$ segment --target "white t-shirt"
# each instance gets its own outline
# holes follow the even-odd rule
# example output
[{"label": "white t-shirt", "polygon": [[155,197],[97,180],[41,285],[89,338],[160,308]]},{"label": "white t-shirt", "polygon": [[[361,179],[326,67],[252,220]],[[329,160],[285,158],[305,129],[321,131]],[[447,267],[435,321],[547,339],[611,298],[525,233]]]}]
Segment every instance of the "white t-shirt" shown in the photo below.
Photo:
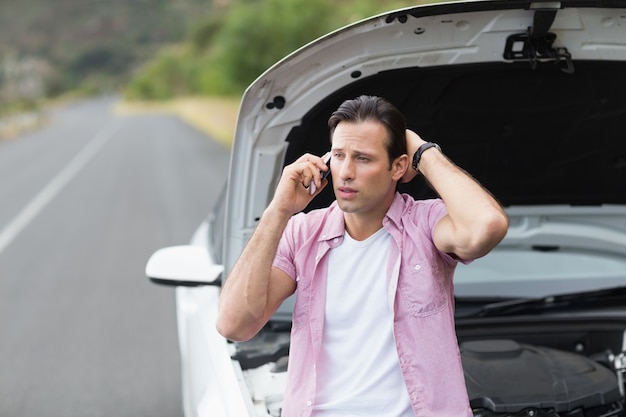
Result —
[{"label": "white t-shirt", "polygon": [[326,294],[325,319],[322,348],[317,366],[317,394],[312,416],[317,417],[355,416],[398,417],[414,417],[405,383],[402,376],[393,335],[393,313],[387,301],[386,269],[391,239],[390,233],[382,229],[364,241],[356,241],[346,232],[342,244],[330,252]]}]

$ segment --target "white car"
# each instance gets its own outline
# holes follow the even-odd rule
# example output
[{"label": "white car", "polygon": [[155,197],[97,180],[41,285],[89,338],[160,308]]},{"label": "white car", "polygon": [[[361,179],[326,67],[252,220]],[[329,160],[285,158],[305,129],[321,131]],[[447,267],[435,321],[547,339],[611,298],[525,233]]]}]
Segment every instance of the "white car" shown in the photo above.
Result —
[{"label": "white car", "polygon": [[[388,98],[407,116],[408,127],[440,145],[444,153],[484,184],[505,207],[511,221],[507,236],[491,254],[469,265],[456,268],[455,285],[457,330],[470,400],[476,416],[533,416],[602,417],[623,416],[626,333],[626,1],[565,0],[539,2],[510,0],[457,2],[417,6],[375,16],[328,34],[281,60],[250,85],[242,99],[233,147],[229,175],[223,198],[187,246],[161,249],[149,259],[145,272],[153,281],[176,286],[185,417],[280,416],[289,351],[292,299],[288,299],[258,336],[246,343],[233,343],[218,335],[215,325],[220,288],[271,198],[282,167],[307,151],[321,156],[329,148],[328,118],[343,100],[367,93]],[[401,190],[419,198],[433,197],[433,191],[419,177]],[[307,209],[328,205],[333,198],[331,185]]]}]

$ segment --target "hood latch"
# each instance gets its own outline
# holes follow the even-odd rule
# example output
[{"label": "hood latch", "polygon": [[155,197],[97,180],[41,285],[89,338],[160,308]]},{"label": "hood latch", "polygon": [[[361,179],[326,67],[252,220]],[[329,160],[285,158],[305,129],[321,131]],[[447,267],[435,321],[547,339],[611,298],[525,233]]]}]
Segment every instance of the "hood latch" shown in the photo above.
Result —
[{"label": "hood latch", "polygon": [[570,74],[574,73],[574,68],[570,53],[564,48],[554,47],[553,44],[556,38],[556,34],[548,31],[554,21],[557,11],[552,9],[550,10],[536,10],[533,19],[533,24],[526,32],[512,35],[507,38],[503,57],[508,60],[519,61],[528,61],[532,69],[536,69],[538,62],[548,62],[552,61],[560,65],[563,72]]}]

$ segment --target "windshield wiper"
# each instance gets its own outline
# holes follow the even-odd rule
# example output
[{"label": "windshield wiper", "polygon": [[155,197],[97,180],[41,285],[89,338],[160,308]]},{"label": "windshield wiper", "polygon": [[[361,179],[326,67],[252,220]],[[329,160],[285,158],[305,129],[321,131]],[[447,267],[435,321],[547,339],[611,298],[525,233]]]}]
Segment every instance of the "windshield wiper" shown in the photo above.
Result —
[{"label": "windshield wiper", "polygon": [[524,298],[514,299],[485,304],[477,311],[462,318],[497,316],[506,316],[520,314],[526,314],[539,313],[551,310],[562,310],[583,307],[591,307],[595,306],[604,307],[609,307],[613,305],[623,305],[626,298],[626,286],[622,286],[605,289],[573,293],[560,294],[537,298]]}]

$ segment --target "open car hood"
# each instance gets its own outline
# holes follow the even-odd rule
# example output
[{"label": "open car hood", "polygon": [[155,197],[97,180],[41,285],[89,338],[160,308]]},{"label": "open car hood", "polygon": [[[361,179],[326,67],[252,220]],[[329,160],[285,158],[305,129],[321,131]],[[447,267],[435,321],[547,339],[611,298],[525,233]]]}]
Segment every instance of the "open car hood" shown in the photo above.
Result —
[{"label": "open car hood", "polygon": [[[223,258],[227,270],[232,266],[270,199],[282,167],[306,151],[321,155],[329,148],[328,117],[343,100],[363,94],[384,95],[405,113],[409,127],[426,139],[439,142],[445,154],[484,184],[503,204],[511,217],[511,230],[502,245],[577,245],[626,255],[626,131],[623,127],[626,114],[626,1],[572,1],[550,2],[510,1],[475,1],[420,6],[377,16],[339,30],[304,47],[273,66],[249,87],[242,100],[233,148],[227,204],[226,232],[228,237]],[[421,199],[433,196],[433,191],[419,178],[401,189]],[[333,198],[332,187],[327,187],[308,209],[327,205]],[[572,234],[586,238],[572,241]]]}]

